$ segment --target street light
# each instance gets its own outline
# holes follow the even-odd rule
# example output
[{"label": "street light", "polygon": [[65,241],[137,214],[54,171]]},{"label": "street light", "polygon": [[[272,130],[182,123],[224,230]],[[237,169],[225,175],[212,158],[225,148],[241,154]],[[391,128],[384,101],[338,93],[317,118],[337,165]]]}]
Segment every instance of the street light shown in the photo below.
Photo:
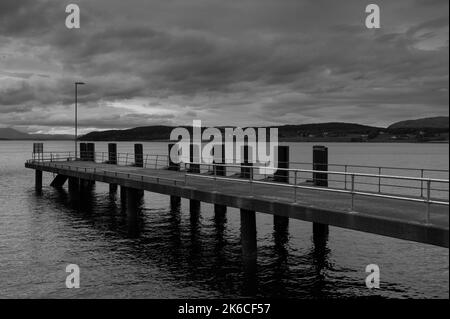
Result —
[{"label": "street light", "polygon": [[78,89],[78,85],[83,85],[86,83],[82,82],[75,82],[75,141],[74,139],[75,145],[75,159],[76,161],[78,157],[77,146],[77,125],[78,127],[77,120],[77,99]]}]

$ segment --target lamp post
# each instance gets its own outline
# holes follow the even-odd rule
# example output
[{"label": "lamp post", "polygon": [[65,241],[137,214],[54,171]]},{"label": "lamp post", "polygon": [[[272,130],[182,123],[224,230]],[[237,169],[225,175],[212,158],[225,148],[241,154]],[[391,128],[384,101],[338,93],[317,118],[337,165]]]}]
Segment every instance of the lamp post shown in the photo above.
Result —
[{"label": "lamp post", "polygon": [[78,85],[83,85],[86,83],[82,82],[75,82],[75,136],[74,140],[75,144],[75,159],[76,161],[78,157],[77,146],[77,131],[78,127],[77,120],[78,122],[77,115],[77,99],[78,89]]}]

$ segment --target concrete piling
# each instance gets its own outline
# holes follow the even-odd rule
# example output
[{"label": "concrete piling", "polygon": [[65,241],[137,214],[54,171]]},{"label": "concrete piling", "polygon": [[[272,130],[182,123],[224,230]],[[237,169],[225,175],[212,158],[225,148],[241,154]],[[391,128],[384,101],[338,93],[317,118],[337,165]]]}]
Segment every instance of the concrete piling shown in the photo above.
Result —
[{"label": "concrete piling", "polygon": [[241,241],[243,257],[246,259],[256,259],[257,252],[256,223],[256,215],[255,211],[243,209],[240,210],[241,230]]},{"label": "concrete piling", "polygon": [[35,190],[38,192],[42,191],[42,179],[43,175],[41,170],[35,170]]}]

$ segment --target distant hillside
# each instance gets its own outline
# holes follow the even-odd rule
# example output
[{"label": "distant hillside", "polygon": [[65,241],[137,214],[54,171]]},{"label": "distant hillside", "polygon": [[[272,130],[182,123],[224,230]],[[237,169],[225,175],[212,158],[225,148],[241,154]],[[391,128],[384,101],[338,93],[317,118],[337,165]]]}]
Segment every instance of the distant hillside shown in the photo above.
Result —
[{"label": "distant hillside", "polygon": [[412,120],[401,121],[393,124],[388,127],[388,130],[405,129],[444,129],[449,130],[449,117],[431,117],[429,118],[424,118],[420,119]]},{"label": "distant hillside", "polygon": [[12,128],[0,128],[0,140],[69,140],[73,139],[73,136],[69,135],[49,134],[30,134],[22,132],[19,131]]},{"label": "distant hillside", "polygon": [[[330,123],[312,124],[279,126],[279,138],[296,138],[300,136],[316,135],[321,134],[328,133],[335,136],[341,135],[358,134],[369,134],[383,129],[381,128],[349,123],[339,123],[334,122]],[[169,140],[170,136],[170,132],[176,127],[166,126],[150,126],[146,127],[139,127],[131,129],[121,130],[113,130],[88,133],[80,138],[80,140],[91,141],[123,141],[158,140]],[[192,127],[185,127],[191,132]],[[221,127],[220,130],[223,131],[225,127]]]}]

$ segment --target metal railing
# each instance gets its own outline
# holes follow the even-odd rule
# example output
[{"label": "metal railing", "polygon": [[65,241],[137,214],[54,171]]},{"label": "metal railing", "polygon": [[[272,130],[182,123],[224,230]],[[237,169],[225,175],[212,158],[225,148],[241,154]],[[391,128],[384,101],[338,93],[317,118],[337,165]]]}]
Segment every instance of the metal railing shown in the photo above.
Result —
[{"label": "metal railing", "polygon": [[[279,186],[293,189],[293,201],[298,202],[298,190],[300,189],[349,194],[351,198],[350,210],[355,210],[355,195],[399,200],[422,203],[426,204],[427,223],[430,219],[430,205],[443,205],[448,206],[449,180],[444,179],[378,174],[361,173],[348,171],[349,164],[346,171],[324,171],[290,168],[288,169],[264,166],[191,162],[169,167],[170,163],[168,155],[157,155],[147,154],[142,157],[142,167],[154,169],[178,169],[184,174],[182,184],[187,186],[190,178],[214,179],[214,187],[217,186],[218,181],[246,183],[250,185],[250,191],[254,196],[254,185],[264,185]],[[41,163],[48,162],[64,167],[63,161],[75,161],[74,152],[47,152],[35,157],[27,162]],[[73,168],[95,173],[101,171],[113,174],[124,174],[128,176],[135,176],[143,180],[152,177],[142,173],[138,174],[128,173],[123,173],[102,168],[92,168],[71,164],[66,165],[68,169]],[[134,153],[114,153],[117,159],[115,164],[122,166],[133,166]],[[93,159],[102,163],[108,163],[108,152],[96,152]],[[176,184],[181,183],[179,179],[163,178],[167,181],[172,181]],[[219,174],[225,167],[226,173],[223,177]],[[381,185],[387,191],[381,192]],[[160,180],[160,177],[156,177],[152,180]],[[318,186],[326,182],[327,186]],[[326,176],[323,179],[316,176]],[[279,182],[280,178],[285,182]]]}]

